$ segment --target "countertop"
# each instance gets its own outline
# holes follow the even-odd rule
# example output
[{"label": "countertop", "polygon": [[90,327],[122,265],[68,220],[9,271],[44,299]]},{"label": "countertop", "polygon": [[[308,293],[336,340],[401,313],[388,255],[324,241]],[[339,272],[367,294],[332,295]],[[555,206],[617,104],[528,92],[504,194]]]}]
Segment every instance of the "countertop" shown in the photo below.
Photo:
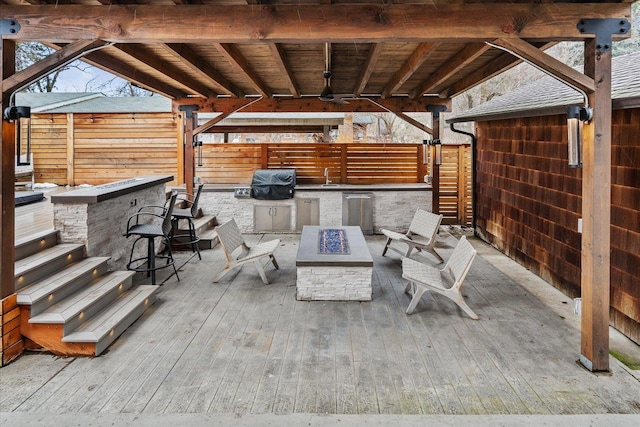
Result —
[{"label": "countertop", "polygon": [[[417,191],[415,190],[432,191],[431,184],[421,183],[400,183],[398,184],[369,184],[365,185],[341,184],[325,186],[318,184],[311,184],[295,185],[295,191],[364,191]],[[231,192],[238,187],[250,187],[250,184],[205,184],[203,192]]]}]

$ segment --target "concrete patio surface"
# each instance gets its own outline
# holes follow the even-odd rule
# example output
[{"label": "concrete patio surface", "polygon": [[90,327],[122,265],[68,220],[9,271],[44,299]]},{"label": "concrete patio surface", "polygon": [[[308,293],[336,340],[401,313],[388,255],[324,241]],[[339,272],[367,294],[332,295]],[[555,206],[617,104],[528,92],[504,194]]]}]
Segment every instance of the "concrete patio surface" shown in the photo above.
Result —
[{"label": "concrete patio surface", "polygon": [[[229,274],[216,285],[210,281],[224,265],[222,248],[204,251],[202,262],[184,252],[177,254],[183,264],[179,281],[170,276],[158,290],[158,301],[101,356],[96,358],[62,358],[43,353],[28,353],[0,371],[0,408],[2,425],[174,425],[178,424],[199,425],[425,425],[638,425],[640,410],[640,375],[611,357],[611,374],[594,375],[576,363],[580,348],[579,318],[573,311],[573,301],[494,249],[476,239],[470,239],[479,252],[465,282],[467,302],[481,318],[474,322],[451,302],[437,295],[426,295],[410,317],[404,313],[409,301],[401,274],[400,258],[393,253],[381,258],[384,237],[366,236],[374,262],[372,302],[295,301],[295,258],[299,234],[279,234],[282,243],[276,254],[281,270],[266,269],[271,284],[266,287],[250,264]],[[446,260],[457,240],[443,230],[437,248]],[[612,332],[612,347],[617,340],[632,353],[639,354],[638,346]],[[246,235],[248,242],[272,239],[275,235]],[[414,258],[433,263],[434,259],[418,254]]]}]

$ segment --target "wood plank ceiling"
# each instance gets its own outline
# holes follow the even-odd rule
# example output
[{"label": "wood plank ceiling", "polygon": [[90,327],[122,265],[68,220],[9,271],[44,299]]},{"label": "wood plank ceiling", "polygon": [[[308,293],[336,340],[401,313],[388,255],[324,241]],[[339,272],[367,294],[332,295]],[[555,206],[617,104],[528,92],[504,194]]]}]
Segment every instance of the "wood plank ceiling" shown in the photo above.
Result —
[{"label": "wood plank ceiling", "polygon": [[0,16],[18,20],[22,28],[17,34],[4,37],[18,41],[39,41],[58,49],[81,40],[97,40],[114,43],[96,51],[87,51],[83,60],[149,90],[174,99],[196,98],[201,101],[228,98],[317,99],[325,86],[323,71],[330,66],[332,92],[352,99],[401,100],[400,106],[428,98],[446,103],[452,97],[517,64],[518,58],[484,43],[502,37],[521,38],[539,49],[562,40],[579,40],[585,37],[575,28],[581,17],[628,17],[629,5],[617,0],[596,2],[570,1],[396,0],[383,1],[337,0],[0,0]]}]

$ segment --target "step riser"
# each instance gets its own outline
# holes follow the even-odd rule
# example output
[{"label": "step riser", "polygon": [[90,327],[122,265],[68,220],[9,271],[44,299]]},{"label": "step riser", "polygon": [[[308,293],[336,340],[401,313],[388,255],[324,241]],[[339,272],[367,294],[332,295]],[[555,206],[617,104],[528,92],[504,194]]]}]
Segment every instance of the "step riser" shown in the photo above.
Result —
[{"label": "step riser", "polygon": [[30,316],[28,307],[21,306],[21,324],[20,331],[22,335],[30,340],[38,346],[45,349],[58,356],[65,356],[69,357],[80,356],[95,356],[95,343],[70,343],[62,342],[63,332],[63,326],[60,324],[30,324],[29,321]]},{"label": "step riser", "polygon": [[100,298],[94,301],[82,311],[83,314],[82,319],[79,314],[67,320],[67,321],[64,325],[63,331],[65,335],[70,333],[80,326],[84,320],[90,318],[114,302],[122,293],[128,291],[132,286],[132,282],[133,273],[126,280],[120,281],[122,288],[117,286],[102,294]]},{"label": "step riser", "polygon": [[[194,223],[196,230],[196,235],[201,233],[215,228],[216,225],[218,225],[216,220],[214,218],[204,223],[198,223],[197,218]],[[181,221],[180,228],[174,226],[174,234],[188,234],[189,232],[186,221]]]},{"label": "step riser", "polygon": [[42,234],[37,237],[27,241],[20,242],[15,245],[15,260],[20,260],[37,253],[42,250],[48,248],[55,246],[57,244],[58,232],[53,230]]},{"label": "step riser", "polygon": [[99,355],[112,343],[130,326],[146,311],[146,309],[155,303],[156,299],[155,292],[148,297],[148,303],[141,302],[113,329],[114,333],[108,335],[102,340],[95,345],[95,353],[97,357]]},{"label": "step riser", "polygon": [[14,282],[16,291],[26,286],[36,282],[62,269],[72,263],[81,260],[84,254],[84,246],[80,246],[47,262],[37,267],[25,272],[18,277],[15,278]]},{"label": "step riser", "polygon": [[87,286],[95,279],[104,275],[110,270],[106,260],[94,268],[90,269],[75,277],[71,278],[68,282],[63,283],[62,282],[58,288],[51,292],[52,298],[46,298],[33,302],[31,306],[31,317],[41,313],[49,307],[59,302],[68,296]]}]

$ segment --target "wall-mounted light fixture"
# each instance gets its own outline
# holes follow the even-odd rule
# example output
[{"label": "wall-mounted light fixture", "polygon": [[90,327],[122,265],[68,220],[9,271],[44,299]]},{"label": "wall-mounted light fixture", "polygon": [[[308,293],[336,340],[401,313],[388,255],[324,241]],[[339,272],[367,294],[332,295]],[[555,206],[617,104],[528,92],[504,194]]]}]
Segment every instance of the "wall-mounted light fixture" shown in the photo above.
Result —
[{"label": "wall-mounted light fixture", "polygon": [[434,165],[439,167],[442,163],[442,144],[440,139],[436,139],[434,140],[424,140],[423,143],[426,141],[427,144],[434,147]]},{"label": "wall-mounted light fixture", "polygon": [[192,144],[194,148],[197,148],[197,166],[202,167],[203,165],[203,157],[202,148],[203,144],[202,140],[194,139]]},{"label": "wall-mounted light fixture", "polygon": [[[8,107],[4,110],[3,115],[4,119],[8,121],[13,121],[17,122],[16,129],[16,153],[20,154],[16,158],[16,166],[22,166],[31,165],[31,112],[29,106],[11,106],[13,107]],[[21,147],[22,137],[22,119],[26,119],[26,152],[23,153],[23,148]]]},{"label": "wall-mounted light fixture", "polygon": [[587,107],[574,106],[570,106],[567,110],[568,148],[568,166],[572,168],[578,168],[582,167],[582,131],[583,123],[591,121],[592,115],[592,109]]}]

